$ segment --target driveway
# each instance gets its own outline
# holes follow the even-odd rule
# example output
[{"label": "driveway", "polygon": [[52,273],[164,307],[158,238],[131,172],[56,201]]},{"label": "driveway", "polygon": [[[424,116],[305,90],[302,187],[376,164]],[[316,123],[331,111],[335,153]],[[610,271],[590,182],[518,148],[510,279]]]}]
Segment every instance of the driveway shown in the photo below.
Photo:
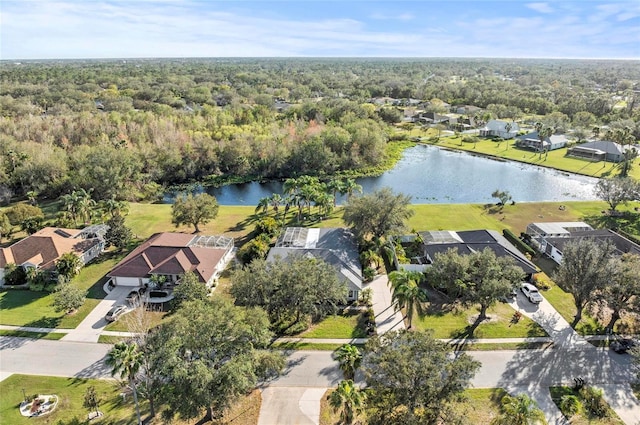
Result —
[{"label": "driveway", "polygon": [[367,286],[372,289],[372,305],[375,315],[376,328],[378,336],[392,330],[394,331],[405,329],[403,317],[401,313],[395,310],[392,304],[391,290],[388,284],[388,275],[379,275]]},{"label": "driveway", "polygon": [[92,342],[97,342],[101,332],[108,323],[104,317],[109,310],[116,305],[122,304],[127,305],[125,298],[133,288],[129,287],[114,287],[107,295],[86,317],[78,326],[62,338],[63,341]]},{"label": "driveway", "polygon": [[287,353],[287,364],[285,370],[281,376],[262,385],[262,401],[258,425],[319,424],[320,401],[327,388],[336,387],[343,377],[331,351],[294,351]]}]

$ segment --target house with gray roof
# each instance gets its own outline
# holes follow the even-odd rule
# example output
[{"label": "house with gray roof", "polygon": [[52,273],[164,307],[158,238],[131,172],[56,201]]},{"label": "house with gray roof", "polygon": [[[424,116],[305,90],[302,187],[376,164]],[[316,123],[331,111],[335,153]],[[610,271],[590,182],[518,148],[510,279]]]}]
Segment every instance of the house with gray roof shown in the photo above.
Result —
[{"label": "house with gray roof", "polygon": [[562,261],[564,247],[569,243],[585,238],[603,242],[610,242],[614,247],[614,254],[619,255],[630,253],[640,255],[640,246],[632,241],[610,229],[594,229],[586,223],[580,222],[552,222],[548,223],[532,223],[528,225],[526,233],[531,239],[531,244],[559,265]]},{"label": "house with gray roof", "polygon": [[347,228],[314,228],[288,227],[278,239],[274,247],[270,249],[267,259],[268,262],[273,262],[277,258],[285,259],[291,255],[311,256],[332,265],[335,269],[339,278],[347,284],[348,290],[348,300],[357,300],[361,291],[366,286],[363,282],[362,267],[359,258],[358,248],[354,236]]},{"label": "house with gray roof", "polygon": [[599,140],[601,141],[593,141],[574,146],[568,150],[567,155],[594,161],[602,161],[619,162],[623,160],[624,151],[631,149],[636,149],[636,147],[623,145],[610,141]]},{"label": "house with gray roof", "polygon": [[422,238],[422,257],[412,259],[412,261],[420,264],[419,266],[411,265],[409,267],[401,266],[408,270],[418,270],[423,271],[432,264],[437,254],[446,252],[451,249],[455,249],[461,256],[489,248],[499,257],[510,257],[517,266],[521,268],[528,277],[537,272],[537,268],[531,261],[503,236],[499,232],[492,230],[472,230],[470,231],[424,231],[414,235],[407,236],[402,238],[401,243],[409,243],[418,237]]},{"label": "house with gray roof", "polygon": [[559,149],[567,146],[568,140],[564,134],[555,134],[547,137],[541,140],[537,131],[534,131],[530,133],[516,137],[516,146],[527,149],[531,149],[537,152],[541,152]]},{"label": "house with gray roof", "polygon": [[505,139],[510,139],[515,137],[520,129],[517,123],[513,122],[509,122],[500,120],[489,120],[483,128],[480,129],[479,134],[482,137],[499,137]]}]

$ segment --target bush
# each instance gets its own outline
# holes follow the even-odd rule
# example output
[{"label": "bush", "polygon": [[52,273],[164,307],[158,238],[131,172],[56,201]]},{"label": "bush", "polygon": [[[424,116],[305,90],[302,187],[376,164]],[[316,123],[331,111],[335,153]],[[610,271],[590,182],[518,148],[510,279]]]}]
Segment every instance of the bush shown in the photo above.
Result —
[{"label": "bush", "polygon": [[531,256],[535,256],[536,252],[533,248],[526,244],[512,232],[508,229],[503,229],[503,235],[507,240],[513,244],[522,252],[526,254],[530,254]]},{"label": "bush", "polygon": [[583,387],[580,391],[580,395],[584,401],[584,406],[591,416],[599,418],[606,418],[609,414],[609,409],[607,404],[603,397],[603,391],[599,389],[592,387]]},{"label": "bush", "polygon": [[537,273],[532,276],[532,281],[535,286],[540,289],[547,290],[551,288],[552,284],[552,282],[546,274],[542,272],[538,273]]},{"label": "bush", "polygon": [[8,263],[5,267],[5,274],[4,279],[5,285],[22,285],[27,283],[27,277],[26,272],[24,268],[13,263]]},{"label": "bush", "polygon": [[583,408],[582,404],[578,397],[574,395],[564,395],[561,399],[560,405],[559,406],[563,414],[570,418],[575,415],[579,413]]},{"label": "bush", "polygon": [[362,290],[360,294],[359,301],[358,299],[359,304],[371,307],[372,303],[372,290],[371,288],[367,288],[363,290]]},{"label": "bush", "polygon": [[238,250],[238,257],[243,264],[247,264],[251,262],[255,259],[265,259],[269,249],[269,245],[270,239],[267,235],[263,234],[248,242],[244,245]]},{"label": "bush", "polygon": [[270,238],[275,236],[279,233],[280,227],[277,221],[272,217],[265,217],[257,221],[255,227],[256,233],[260,235],[265,234]]},{"label": "bush", "polygon": [[376,276],[377,272],[376,270],[371,267],[365,267],[363,271],[363,276],[366,282],[370,281]]}]

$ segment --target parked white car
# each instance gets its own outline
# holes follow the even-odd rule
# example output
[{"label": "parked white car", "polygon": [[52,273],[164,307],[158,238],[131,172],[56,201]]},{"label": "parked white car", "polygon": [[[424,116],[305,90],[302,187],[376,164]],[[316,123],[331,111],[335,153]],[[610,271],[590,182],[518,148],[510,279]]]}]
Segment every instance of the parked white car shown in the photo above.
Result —
[{"label": "parked white car", "polygon": [[522,293],[529,299],[529,301],[535,304],[538,304],[543,301],[543,299],[538,290],[534,285],[527,283],[522,283],[521,288]]}]

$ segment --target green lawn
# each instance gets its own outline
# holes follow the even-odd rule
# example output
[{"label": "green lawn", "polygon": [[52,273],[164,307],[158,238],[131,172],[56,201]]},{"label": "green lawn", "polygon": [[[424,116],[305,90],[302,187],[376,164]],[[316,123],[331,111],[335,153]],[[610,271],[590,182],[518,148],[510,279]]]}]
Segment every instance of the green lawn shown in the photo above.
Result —
[{"label": "green lawn", "polygon": [[[463,142],[461,137],[450,136],[441,138],[435,145],[457,150],[461,150],[523,162],[596,177],[616,175],[618,172],[616,168],[616,164],[609,162],[593,162],[581,159],[566,156],[567,149],[565,148],[555,150],[548,152],[548,155],[540,154],[527,149],[522,149],[515,147],[513,139],[507,141],[497,142],[492,140],[480,138],[477,144]],[[640,178],[640,171],[635,166],[630,173],[632,177]]]},{"label": "green lawn", "polygon": [[[467,389],[462,394],[463,399],[459,402],[454,403],[453,407],[456,412],[467,419],[469,424],[489,424],[493,418],[500,413],[500,400],[507,393],[502,389]],[[334,389],[329,389],[324,395],[321,400],[320,409],[320,425],[334,425],[339,423],[339,412],[334,412],[328,402],[328,398]],[[361,416],[360,420],[365,420]]]},{"label": "green lawn", "polygon": [[[137,311],[130,311],[118,320],[107,325],[104,330],[108,331],[112,331],[135,332],[138,325],[138,316],[136,316]],[[168,313],[164,311],[144,311],[144,319],[141,319],[142,323],[152,328],[159,325]]]},{"label": "green lawn", "polygon": [[26,338],[41,339],[54,340],[58,340],[65,336],[65,333],[54,333],[38,332],[34,332],[15,330],[0,330],[0,336],[22,337]]},{"label": "green lawn", "polygon": [[72,280],[72,284],[88,290],[87,298],[83,306],[71,316],[56,312],[52,306],[53,296],[50,292],[38,292],[26,290],[9,290],[0,292],[0,323],[7,325],[54,328],[75,328],[106,295],[102,288],[104,283],[103,276],[125,255],[121,253],[106,253],[98,259],[83,268],[78,276]]},{"label": "green lawn", "polygon": [[341,347],[344,344],[327,344],[319,343],[297,342],[287,342],[283,343],[275,343],[270,346],[274,349],[287,350],[302,350],[325,351],[334,351]]},{"label": "green lawn", "polygon": [[[88,410],[82,406],[85,392],[88,386],[94,386],[101,400],[99,410],[105,413],[105,417],[98,423],[102,425],[130,424],[135,422],[135,414],[131,396],[124,403],[119,395],[121,391],[113,380],[88,380],[76,378],[67,378],[20,375],[13,375],[0,383],[0,423],[16,425],[25,424],[85,424]],[[39,394],[56,394],[59,398],[59,407],[49,415],[34,419],[22,417],[19,412],[18,407],[23,398],[23,388],[28,395]],[[148,414],[148,404],[142,401],[141,405],[144,416]]]},{"label": "green lawn", "polygon": [[[473,338],[518,338],[547,336],[546,332],[537,324],[524,316],[515,324],[510,323],[515,310],[505,303],[498,303],[488,310],[487,314],[492,320],[480,324],[474,332]],[[422,317],[414,317],[413,326],[418,329],[432,329],[434,338],[452,338],[466,336],[471,326],[473,319],[479,312],[476,306],[468,309],[443,313],[435,311]]]},{"label": "green lawn", "polygon": [[357,338],[363,338],[367,336],[366,332],[362,324],[364,321],[364,313],[350,311],[343,314],[328,316],[318,323],[314,324],[306,331],[296,336],[303,338],[336,338],[340,339]]}]

